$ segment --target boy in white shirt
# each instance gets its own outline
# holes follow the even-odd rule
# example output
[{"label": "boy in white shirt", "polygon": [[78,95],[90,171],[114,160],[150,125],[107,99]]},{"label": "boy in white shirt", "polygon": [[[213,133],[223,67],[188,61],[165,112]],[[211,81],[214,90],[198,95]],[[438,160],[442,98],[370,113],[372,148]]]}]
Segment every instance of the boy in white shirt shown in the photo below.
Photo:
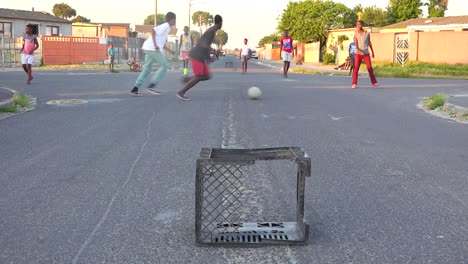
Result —
[{"label": "boy in white shirt", "polygon": [[139,95],[138,91],[141,86],[146,78],[151,72],[153,63],[157,61],[160,66],[158,70],[151,79],[151,82],[147,89],[147,91],[156,95],[161,94],[155,88],[158,83],[164,76],[166,72],[168,67],[168,63],[162,51],[163,48],[169,51],[174,54],[174,51],[170,50],[165,46],[170,28],[175,25],[176,21],[176,15],[169,11],[166,15],[166,22],[156,27],[152,30],[152,36],[145,41],[142,47],[145,54],[145,60],[143,70],[140,74],[131,92],[131,93],[135,95]]},{"label": "boy in white shirt", "polygon": [[251,54],[251,50],[249,44],[248,46],[248,41],[245,37],[244,41],[244,45],[241,49],[240,54],[240,58],[242,62],[242,74],[245,74],[247,71],[247,63],[250,58]]}]

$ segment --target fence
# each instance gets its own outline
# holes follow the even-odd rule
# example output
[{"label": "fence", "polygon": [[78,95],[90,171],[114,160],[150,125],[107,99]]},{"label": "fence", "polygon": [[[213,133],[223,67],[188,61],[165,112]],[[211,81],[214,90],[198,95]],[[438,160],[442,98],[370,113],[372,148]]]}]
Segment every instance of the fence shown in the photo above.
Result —
[{"label": "fence", "polygon": [[107,44],[101,44],[99,38],[73,37],[65,37],[45,36],[40,39],[42,39],[43,63],[47,65],[55,65],[78,64],[85,62],[93,62],[102,61],[107,58]]}]

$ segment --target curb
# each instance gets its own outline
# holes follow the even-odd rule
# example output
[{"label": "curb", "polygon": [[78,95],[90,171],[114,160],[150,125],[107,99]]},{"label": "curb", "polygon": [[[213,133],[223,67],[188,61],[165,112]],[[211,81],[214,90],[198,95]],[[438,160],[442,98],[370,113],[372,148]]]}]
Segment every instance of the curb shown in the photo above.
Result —
[{"label": "curb", "polygon": [[9,98],[5,100],[0,101],[0,106],[6,105],[11,103],[13,102],[13,98],[18,95],[17,91],[9,88],[4,87],[0,87],[0,89],[4,89],[9,91],[13,93],[13,95]]}]

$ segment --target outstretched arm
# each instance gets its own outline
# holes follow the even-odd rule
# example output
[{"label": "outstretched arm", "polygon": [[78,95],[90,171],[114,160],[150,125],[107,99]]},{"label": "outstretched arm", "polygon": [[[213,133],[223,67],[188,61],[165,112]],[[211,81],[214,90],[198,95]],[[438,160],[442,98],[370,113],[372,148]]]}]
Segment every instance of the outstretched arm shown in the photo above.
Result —
[{"label": "outstretched arm", "polygon": [[374,52],[372,43],[370,39],[370,34],[369,37],[369,47],[372,53],[372,58],[376,57],[374,56]]}]

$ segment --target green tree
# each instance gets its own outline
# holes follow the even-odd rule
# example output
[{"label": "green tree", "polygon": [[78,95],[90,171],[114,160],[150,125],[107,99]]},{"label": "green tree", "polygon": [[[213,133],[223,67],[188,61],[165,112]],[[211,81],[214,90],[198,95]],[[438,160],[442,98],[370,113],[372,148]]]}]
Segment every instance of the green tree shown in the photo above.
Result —
[{"label": "green tree", "polygon": [[201,37],[200,33],[198,31],[192,30],[191,29],[190,33],[192,37],[194,43],[192,44],[195,45],[196,45],[200,39]]},{"label": "green tree", "polygon": [[70,21],[74,23],[77,22],[91,22],[91,20],[87,18],[80,15],[77,16]]},{"label": "green tree", "polygon": [[[146,25],[154,25],[154,14],[150,15],[148,15],[145,19],[143,24]],[[166,19],[164,14],[157,14],[157,25],[160,25],[166,22]]]},{"label": "green tree", "polygon": [[219,47],[217,48],[222,50],[223,46],[227,43],[228,39],[228,34],[223,30],[218,30],[215,37],[214,42],[214,43]]},{"label": "green tree", "polygon": [[192,14],[192,24],[194,25],[198,25],[200,28],[200,30],[203,26],[208,27],[212,25],[213,23],[213,15],[209,15],[211,14],[208,12],[202,11],[198,11]]},{"label": "green tree", "polygon": [[361,19],[365,22],[366,25],[369,25],[379,27],[385,26],[390,24],[389,19],[388,12],[382,9],[375,6],[370,6],[372,7],[367,7],[363,10]]},{"label": "green tree", "polygon": [[422,13],[421,9],[422,4],[421,0],[390,0],[387,8],[389,17],[389,23],[396,23],[404,21],[410,19],[418,18]]},{"label": "green tree", "polygon": [[76,10],[67,4],[62,2],[62,3],[53,5],[52,13],[53,12],[55,16],[60,17],[66,19],[76,16]]},{"label": "green tree", "polygon": [[428,13],[429,17],[444,17],[446,11],[448,6],[448,0],[430,0],[424,5],[428,6]]},{"label": "green tree", "polygon": [[303,42],[314,42],[319,41],[321,48],[325,46],[328,35],[328,30],[341,28],[354,27],[358,16],[351,9],[340,3],[336,3],[330,0],[306,0],[299,2],[290,2],[281,16],[278,28],[281,31],[288,30],[291,36],[298,41]]},{"label": "green tree", "polygon": [[264,46],[262,45],[268,44],[274,42],[279,42],[281,38],[281,36],[279,34],[275,33],[272,34],[267,36],[265,36],[261,39],[260,40],[258,44],[259,47]]}]

